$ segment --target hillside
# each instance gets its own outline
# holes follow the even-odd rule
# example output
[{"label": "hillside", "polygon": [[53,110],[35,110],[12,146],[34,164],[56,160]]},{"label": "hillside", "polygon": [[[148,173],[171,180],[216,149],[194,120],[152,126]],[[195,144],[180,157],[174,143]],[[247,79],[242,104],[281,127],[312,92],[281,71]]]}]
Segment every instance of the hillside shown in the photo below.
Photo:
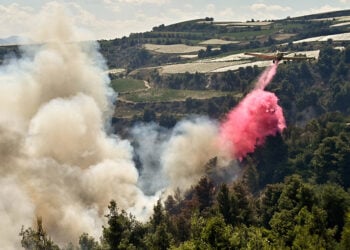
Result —
[{"label": "hillside", "polygon": [[[298,123],[306,123],[304,119],[311,114],[310,118],[335,109],[330,107],[331,100],[325,100],[322,91],[329,94],[329,88],[325,85],[318,84],[322,78],[322,67],[328,67],[337,68],[339,61],[334,59],[336,65],[324,66],[319,64],[330,64],[329,59],[322,56],[324,51],[338,55],[337,51],[342,50],[340,54],[345,53],[344,49],[350,44],[350,26],[348,22],[350,10],[276,20],[252,20],[245,22],[215,22],[213,18],[198,19],[169,25],[159,25],[149,32],[132,34],[128,37],[107,41],[100,41],[101,50],[110,66],[123,73],[111,74],[114,86],[118,85],[119,78],[132,78],[148,82],[151,88],[125,93],[120,93],[120,101],[142,102],[144,106],[153,106],[156,111],[154,116],[158,118],[165,112],[176,120],[186,115],[190,111],[185,108],[180,109],[174,106],[175,112],[170,112],[166,109],[162,109],[162,101],[173,101],[185,103],[186,99],[198,99],[197,95],[189,91],[207,91],[208,95],[201,95],[199,102],[204,102],[199,110],[191,109],[191,113],[201,114],[206,113],[215,118],[220,118],[231,106],[225,106],[221,109],[215,108],[216,112],[209,112],[208,103],[212,103],[210,107],[218,107],[217,99],[221,96],[229,96],[234,99],[231,103],[236,103],[246,93],[250,90],[256,78],[265,67],[272,63],[268,61],[261,61],[243,54],[248,51],[267,52],[272,52],[277,49],[283,51],[290,51],[292,55],[299,54],[322,59],[311,64],[299,63],[292,63],[280,66],[280,70],[285,73],[282,77],[278,76],[280,83],[292,78],[287,74],[298,75],[298,78],[287,82],[295,86],[295,81],[313,83],[301,87],[298,91],[315,92],[315,88],[322,101],[322,105],[310,108],[307,104],[299,108],[291,103],[308,103],[306,95],[295,97],[281,93],[280,98],[282,103],[286,104],[285,110],[289,113],[288,120]],[[119,121],[130,121],[131,115],[133,121],[142,120],[143,112],[142,108],[137,111],[132,105],[120,105],[116,110],[115,118]],[[329,52],[329,47],[336,48],[335,52]],[[275,89],[285,89],[277,85]],[[304,70],[311,75],[303,74]],[[148,101],[153,104],[147,105]]]},{"label": "hillside", "polygon": [[[2,128],[3,139],[0,144],[4,158],[5,174],[15,172],[20,178],[4,180],[4,196],[23,181],[23,189],[14,190],[25,208],[32,206],[29,197],[40,202],[40,209],[33,211],[37,217],[37,226],[24,225],[18,234],[25,249],[81,249],[87,250],[136,249],[336,249],[343,250],[350,249],[350,93],[350,10],[341,11],[277,20],[260,20],[217,22],[211,17],[187,21],[166,26],[161,24],[148,32],[132,34],[128,37],[99,41],[101,51],[109,68],[110,83],[94,58],[90,58],[85,47],[63,42],[56,46],[37,45],[36,60],[14,61],[10,68],[4,92],[5,114],[15,114]],[[274,64],[245,55],[244,52],[272,52],[276,50],[286,51],[291,55],[314,56],[317,60]],[[10,57],[22,57],[18,46],[1,46],[0,51],[0,62],[8,65]],[[119,95],[113,100],[114,114],[109,118],[107,107],[112,97],[109,85]],[[93,229],[94,236],[84,232],[77,218]],[[15,117],[21,107],[28,120]],[[67,51],[84,60],[68,60]],[[10,210],[15,210],[17,203],[11,203]],[[237,135],[230,141],[226,136]],[[232,112],[235,107],[243,112]],[[104,131],[105,126],[115,131]],[[245,153],[236,154],[239,148]]]}]

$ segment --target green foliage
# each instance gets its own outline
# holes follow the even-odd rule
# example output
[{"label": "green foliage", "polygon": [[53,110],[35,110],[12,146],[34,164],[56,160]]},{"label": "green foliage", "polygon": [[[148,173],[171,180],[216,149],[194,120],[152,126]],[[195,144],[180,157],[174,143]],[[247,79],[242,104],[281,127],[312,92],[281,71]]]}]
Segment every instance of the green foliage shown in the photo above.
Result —
[{"label": "green foliage", "polygon": [[108,226],[103,226],[103,232],[102,243],[103,249],[108,249],[112,250],[117,249],[137,249],[144,248],[144,244],[142,239],[146,232],[142,224],[135,220],[135,218],[130,215],[128,215],[123,209],[120,213],[115,201],[113,199],[108,206],[110,212],[106,216],[108,220]]},{"label": "green foliage", "polygon": [[59,247],[49,238],[47,234],[44,230],[42,224],[42,219],[38,217],[37,222],[37,229],[35,230],[31,228],[24,230],[23,226],[19,235],[22,237],[21,242],[22,247],[27,250],[59,250]]},{"label": "green foliage", "polygon": [[215,97],[221,97],[231,93],[216,91],[185,90],[169,89],[161,88],[157,89],[152,87],[149,91],[136,92],[132,92],[123,94],[120,96],[129,101],[136,102],[165,102],[174,101],[172,102],[186,100],[186,98],[203,99],[209,99]]},{"label": "green foliage", "polygon": [[320,205],[327,213],[327,226],[331,228],[336,228],[335,239],[339,240],[342,231],[345,223],[345,217],[350,208],[350,194],[344,190],[341,186],[334,184],[325,184],[320,188],[319,197],[320,201]]},{"label": "green foliage", "polygon": [[206,220],[206,224],[202,230],[200,238],[209,245],[212,249],[216,249],[217,248],[222,249],[227,248],[230,244],[230,238],[232,234],[232,229],[230,226],[226,226],[225,222],[221,216],[213,216]]},{"label": "green foliage", "polygon": [[97,243],[93,237],[88,235],[87,233],[84,233],[80,236],[79,241],[80,250],[97,250],[101,249],[99,247],[98,241]]},{"label": "green foliage", "polygon": [[343,250],[350,249],[350,215],[349,211],[346,215],[344,228],[343,229],[341,237],[340,248],[341,249]]}]

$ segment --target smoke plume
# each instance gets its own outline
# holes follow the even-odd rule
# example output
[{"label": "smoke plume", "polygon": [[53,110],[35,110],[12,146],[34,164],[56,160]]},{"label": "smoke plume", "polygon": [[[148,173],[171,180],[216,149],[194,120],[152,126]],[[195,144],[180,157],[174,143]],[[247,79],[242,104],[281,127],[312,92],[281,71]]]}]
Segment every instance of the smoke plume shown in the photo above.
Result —
[{"label": "smoke plume", "polygon": [[[184,191],[196,183],[203,176],[208,174],[207,164],[213,157],[217,159],[214,169],[209,169],[210,172],[215,172],[215,177],[221,180],[229,181],[237,176],[236,168],[232,171],[228,169],[230,164],[230,169],[235,164],[226,152],[219,147],[218,123],[205,117],[191,117],[183,120],[177,123],[175,127],[171,130],[164,129],[155,124],[140,124],[133,128],[132,132],[136,154],[139,158],[140,172],[139,185],[145,193],[151,195],[162,189],[166,195],[177,189]],[[225,172],[225,178],[219,176]]]},{"label": "smoke plume", "polygon": [[76,244],[79,237],[84,231],[98,239],[105,221],[106,207],[113,198],[120,208],[130,211],[139,219],[147,219],[157,199],[179,187],[184,190],[194,184],[204,175],[208,173],[208,162],[215,161],[215,169],[209,169],[225,180],[231,180],[237,173],[231,158],[240,158],[253,151],[255,146],[263,143],[265,136],[274,134],[285,127],[282,109],[278,106],[276,95],[262,90],[272,78],[277,66],[268,69],[259,80],[257,89],[250,93],[228,116],[227,120],[221,125],[207,118],[199,117],[186,119],[178,123],[173,130],[162,129],[156,124],[139,124],[131,130],[131,140],[124,140],[105,131],[113,110],[111,103],[116,98],[109,84],[104,61],[98,51],[98,45],[93,42],[78,43],[79,33],[61,5],[54,2],[47,4],[40,15],[31,40],[38,41],[37,45],[22,47],[22,58],[7,60],[0,68],[0,194],[0,218],[2,225],[0,232],[0,245],[2,249],[20,249],[20,239],[18,235],[22,227],[33,226],[38,216],[42,217],[44,227],[55,242],[62,244],[72,242]]},{"label": "smoke plume", "polygon": [[174,189],[178,187],[182,190],[185,190],[195,183],[206,173],[204,167],[209,160],[215,157],[219,158],[218,167],[226,167],[228,164],[228,158],[219,146],[218,139],[218,124],[212,121],[204,118],[196,118],[191,120],[186,120],[179,123],[172,132],[171,138],[168,142],[164,153],[161,158],[165,173],[169,180],[169,185]]},{"label": "smoke plume", "polygon": [[276,72],[278,64],[274,64],[265,70],[259,78],[256,84],[256,88],[252,91],[232,110],[228,114],[225,121],[221,124],[220,131],[221,145],[230,149],[232,157],[238,159],[242,159],[249,153],[253,152],[257,146],[261,145],[264,143],[266,136],[274,135],[278,132],[280,132],[286,127],[282,109],[278,104],[278,98],[272,93],[263,90],[271,81]]},{"label": "smoke plume", "polygon": [[113,97],[113,92],[109,87],[109,79],[104,72],[106,68],[104,62],[98,52],[96,43],[78,43],[75,29],[73,24],[64,12],[63,7],[56,3],[49,3],[38,17],[44,21],[36,25],[31,41],[38,41],[37,45],[22,47],[22,58],[9,60],[0,67],[0,184],[2,188],[0,194],[0,215],[3,230],[0,235],[0,245],[2,249],[20,249],[19,235],[22,225],[31,227],[37,216],[43,217],[44,227],[57,243],[76,242],[83,231],[99,238],[104,220],[105,209],[111,199],[115,199],[119,207],[132,210],[137,214],[144,215],[144,209],[153,207],[155,197],[146,197],[137,186],[138,174],[133,161],[133,150],[129,142],[106,134],[105,125],[112,112],[110,101]]},{"label": "smoke plume", "polygon": [[105,72],[106,67],[95,42],[75,42],[79,39],[78,32],[60,4],[54,2],[46,5],[38,17],[38,23],[30,40],[39,42],[35,45],[22,47],[22,58],[13,58],[0,66],[0,184],[2,188],[0,192],[0,218],[2,222],[0,233],[0,245],[2,249],[20,249],[19,233],[22,227],[34,226],[37,216],[42,217],[44,227],[55,242],[63,245],[69,242],[76,244],[80,235],[85,232],[98,239],[102,231],[102,226],[105,222],[106,209],[110,200],[114,199],[119,207],[133,213],[139,219],[147,219],[157,199],[179,187],[183,190],[197,182],[200,177],[207,173],[206,163],[214,157],[218,157],[217,166],[225,166],[229,160],[220,149],[218,142],[218,124],[206,118],[195,118],[182,121],[171,131],[159,128],[156,124],[140,125],[133,128],[131,134],[131,142],[106,133],[106,128],[113,111],[111,103],[115,97],[109,85],[109,80]]}]

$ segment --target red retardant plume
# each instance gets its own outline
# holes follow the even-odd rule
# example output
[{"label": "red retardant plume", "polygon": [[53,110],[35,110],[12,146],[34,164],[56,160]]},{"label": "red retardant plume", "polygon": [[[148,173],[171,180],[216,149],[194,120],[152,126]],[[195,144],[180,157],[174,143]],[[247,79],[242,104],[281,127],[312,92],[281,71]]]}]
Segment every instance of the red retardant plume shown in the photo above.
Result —
[{"label": "red retardant plume", "polygon": [[260,77],[256,85],[257,88],[248,94],[235,108],[230,111],[225,120],[220,127],[220,141],[222,146],[228,146],[233,157],[241,160],[249,153],[254,152],[256,146],[262,145],[265,141],[266,136],[274,135],[278,132],[280,132],[286,127],[282,109],[278,104],[278,99],[274,93],[264,91],[263,88],[269,84],[276,72],[277,64],[275,64],[266,69]]}]

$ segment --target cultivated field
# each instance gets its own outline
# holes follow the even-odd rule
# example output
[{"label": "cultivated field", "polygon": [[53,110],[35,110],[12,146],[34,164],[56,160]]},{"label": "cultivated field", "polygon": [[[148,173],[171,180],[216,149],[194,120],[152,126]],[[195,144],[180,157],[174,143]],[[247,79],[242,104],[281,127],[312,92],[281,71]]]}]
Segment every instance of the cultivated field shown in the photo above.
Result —
[{"label": "cultivated field", "polygon": [[237,53],[239,54],[234,54],[222,57],[218,57],[218,58],[202,60],[202,61],[207,62],[225,62],[236,61],[240,61],[249,59],[253,58],[253,57],[249,55],[245,55],[244,53]]},{"label": "cultivated field", "polygon": [[219,39],[211,39],[204,41],[199,43],[199,44],[204,45],[220,45],[231,44],[235,44],[239,42],[235,41],[230,41]]},{"label": "cultivated field", "polygon": [[119,93],[128,92],[138,91],[142,90],[146,90],[145,84],[144,81],[140,80],[132,79],[116,79],[111,81],[111,85],[114,90]]},{"label": "cultivated field", "polygon": [[218,69],[230,66],[241,64],[243,62],[236,61],[226,62],[228,61],[224,61],[222,62],[198,62],[179,64],[167,65],[163,66],[159,69],[160,74],[172,74],[189,72],[190,73],[207,73],[212,72]]},{"label": "cultivated field", "polygon": [[[255,57],[248,55],[244,55],[244,53],[237,53],[239,54],[234,54],[223,57],[221,57],[210,59],[199,60],[189,63],[177,64],[161,66],[159,69],[160,74],[172,74],[189,72],[190,73],[204,73],[223,72],[231,70],[237,70],[241,67],[256,66],[260,67],[264,67],[268,66],[272,63],[271,60],[265,60],[263,61],[259,60],[252,62],[249,61]],[[300,54],[310,57],[315,57],[317,60],[319,55],[319,50],[314,50],[312,51],[296,51],[287,55],[292,57]]]},{"label": "cultivated field", "polygon": [[224,96],[232,93],[231,92],[213,91],[205,91],[183,90],[168,89],[156,88],[152,88],[147,91],[139,92],[134,92],[127,94],[122,94],[121,97],[124,100],[134,102],[151,102],[174,101],[183,101],[190,97],[194,99],[208,99],[214,97]]},{"label": "cultivated field", "polygon": [[311,21],[336,21],[343,22],[350,21],[350,16],[340,16],[338,17],[322,18],[318,19],[314,19]]},{"label": "cultivated field", "polygon": [[350,32],[346,33],[339,34],[331,35],[330,35],[314,37],[309,38],[296,41],[292,42],[296,44],[298,43],[309,42],[323,42],[328,40],[331,39],[334,41],[349,41],[350,39]]},{"label": "cultivated field", "polygon": [[198,52],[200,50],[206,50],[206,47],[200,46],[190,46],[183,44],[162,45],[153,44],[145,44],[144,47],[148,50],[160,53],[175,54],[181,54]]},{"label": "cultivated field", "polygon": [[337,27],[350,25],[350,22],[341,22],[343,23],[339,23],[329,26],[332,27]]},{"label": "cultivated field", "polygon": [[252,26],[264,26],[272,24],[272,22],[241,22],[231,22],[227,21],[229,22],[216,22],[212,23],[215,25],[222,26],[245,26],[243,27]]},{"label": "cultivated field", "polygon": [[260,61],[245,63],[240,63],[238,64],[225,67],[219,68],[215,70],[211,71],[212,73],[225,72],[230,70],[234,71],[240,69],[238,68],[242,67],[244,68],[249,66],[254,67],[254,66],[261,67],[266,67],[272,64],[273,63],[269,60],[267,61]]},{"label": "cultivated field", "polygon": [[123,68],[112,68],[114,69],[110,69],[106,72],[110,74],[115,74],[116,75],[121,73],[125,73],[127,71]]}]

